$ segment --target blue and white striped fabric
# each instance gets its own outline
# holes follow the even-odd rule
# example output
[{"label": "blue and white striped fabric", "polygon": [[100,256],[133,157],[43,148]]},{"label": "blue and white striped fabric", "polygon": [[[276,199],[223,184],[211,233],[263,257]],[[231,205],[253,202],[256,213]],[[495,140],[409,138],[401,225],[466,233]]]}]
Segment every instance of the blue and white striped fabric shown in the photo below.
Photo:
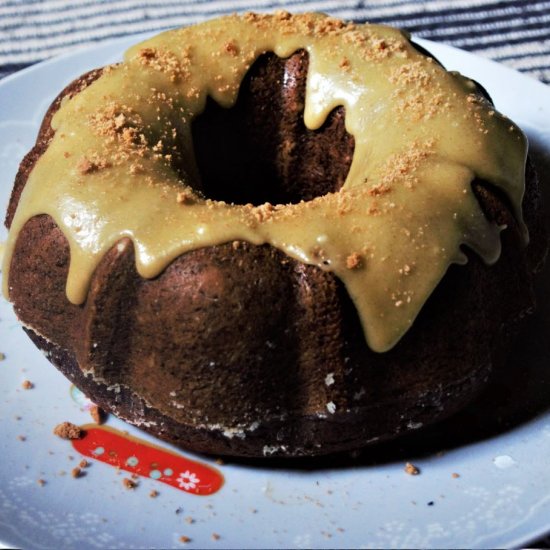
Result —
[{"label": "blue and white striped fabric", "polygon": [[189,24],[226,13],[248,11],[270,11],[283,8],[289,11],[322,11],[344,19],[385,23],[404,28],[418,36],[447,43],[496,60],[550,84],[550,0],[311,0],[293,1],[271,0],[9,0],[0,0],[0,78],[43,59],[103,40],[145,31],[152,31]]}]

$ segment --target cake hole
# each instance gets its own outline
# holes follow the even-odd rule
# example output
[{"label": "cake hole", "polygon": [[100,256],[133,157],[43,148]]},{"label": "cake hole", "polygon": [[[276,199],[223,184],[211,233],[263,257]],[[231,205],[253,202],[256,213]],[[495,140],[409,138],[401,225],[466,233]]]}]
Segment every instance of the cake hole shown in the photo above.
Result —
[{"label": "cake hole", "polygon": [[194,122],[192,128],[194,148],[200,179],[195,188],[207,198],[238,204],[285,204],[305,201],[339,190],[348,175],[354,151],[354,138],[345,131],[345,112],[342,106],[332,111],[321,128],[313,131],[306,128],[303,121],[305,91],[308,66],[308,54],[301,50],[284,60],[271,53],[266,53],[257,59],[242,82],[236,104],[232,109],[223,108],[209,97],[205,110]]}]

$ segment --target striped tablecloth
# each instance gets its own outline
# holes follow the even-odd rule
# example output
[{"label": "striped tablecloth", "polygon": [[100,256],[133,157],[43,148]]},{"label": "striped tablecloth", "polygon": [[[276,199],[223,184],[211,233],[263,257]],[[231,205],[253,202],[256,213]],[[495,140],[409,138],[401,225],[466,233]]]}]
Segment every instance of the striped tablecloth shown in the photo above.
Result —
[{"label": "striped tablecloth", "polygon": [[550,84],[550,0],[431,0],[425,1],[403,0],[308,0],[284,2],[279,0],[32,0],[0,0],[0,78],[49,57],[103,40],[149,30],[154,31],[188,24],[225,13],[248,11],[270,11],[283,8],[289,11],[322,11],[344,19],[385,23],[404,28],[421,37],[450,44],[496,60]]}]

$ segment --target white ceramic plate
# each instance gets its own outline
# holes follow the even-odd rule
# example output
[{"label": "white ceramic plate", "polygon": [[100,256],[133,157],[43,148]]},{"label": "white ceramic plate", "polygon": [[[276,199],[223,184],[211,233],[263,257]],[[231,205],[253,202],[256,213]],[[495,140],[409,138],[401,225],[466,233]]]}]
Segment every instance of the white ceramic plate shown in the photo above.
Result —
[{"label": "white ceramic plate", "polygon": [[[228,463],[219,466],[207,458],[181,454],[215,466],[226,479],[221,490],[209,496],[196,496],[143,477],[135,490],[125,490],[115,468],[95,461],[84,478],[74,479],[68,474],[80,459],[69,443],[52,435],[52,427],[65,419],[79,424],[90,422],[88,413],[69,396],[69,384],[31,344],[16,321],[10,306],[0,298],[0,351],[7,356],[0,366],[0,539],[6,545],[30,548],[247,547],[336,547],[395,548],[506,547],[521,546],[550,531],[550,437],[549,338],[544,336],[550,317],[549,301],[544,293],[541,313],[531,322],[511,360],[519,377],[504,380],[499,405],[482,407],[416,440],[389,446],[358,459],[332,459],[299,465]],[[41,118],[52,99],[65,84],[88,69],[118,60],[125,48],[143,37],[131,37],[84,50],[34,66],[0,82],[0,211],[4,211],[20,159],[33,144]],[[423,42],[448,67],[477,79],[488,89],[499,109],[520,124],[531,138],[538,167],[550,174],[550,88],[494,63],[446,46]],[[108,424],[147,440],[151,438],[111,417]],[[407,460],[421,468],[420,476],[409,476],[402,471]],[[506,423],[491,427],[493,415],[504,416]],[[35,384],[32,390],[23,390],[21,384],[27,378]],[[161,493],[155,500],[148,495],[153,488]],[[516,419],[507,419],[508,409],[515,411]],[[2,226],[0,242],[7,236]],[[487,424],[487,430],[471,431]],[[192,540],[183,544],[181,535]]]}]

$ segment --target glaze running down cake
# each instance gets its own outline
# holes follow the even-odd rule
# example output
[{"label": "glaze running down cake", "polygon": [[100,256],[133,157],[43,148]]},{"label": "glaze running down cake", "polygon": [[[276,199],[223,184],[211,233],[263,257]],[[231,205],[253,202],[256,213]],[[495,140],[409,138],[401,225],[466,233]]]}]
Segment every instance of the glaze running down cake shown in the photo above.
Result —
[{"label": "glaze running down cake", "polygon": [[87,73],[68,86],[46,113],[36,144],[20,165],[6,219],[10,232],[5,254],[3,288],[33,341],[67,377],[102,407],[156,435],[195,451],[246,456],[292,456],[325,454],[387,439],[443,418],[464,406],[483,388],[521,320],[533,307],[532,277],[547,246],[541,231],[536,178],[527,161],[527,140],[516,125],[495,110],[485,92],[471,80],[448,71],[395,28],[347,23],[323,15],[278,13],[234,15],[162,34],[128,50],[124,62]]}]

